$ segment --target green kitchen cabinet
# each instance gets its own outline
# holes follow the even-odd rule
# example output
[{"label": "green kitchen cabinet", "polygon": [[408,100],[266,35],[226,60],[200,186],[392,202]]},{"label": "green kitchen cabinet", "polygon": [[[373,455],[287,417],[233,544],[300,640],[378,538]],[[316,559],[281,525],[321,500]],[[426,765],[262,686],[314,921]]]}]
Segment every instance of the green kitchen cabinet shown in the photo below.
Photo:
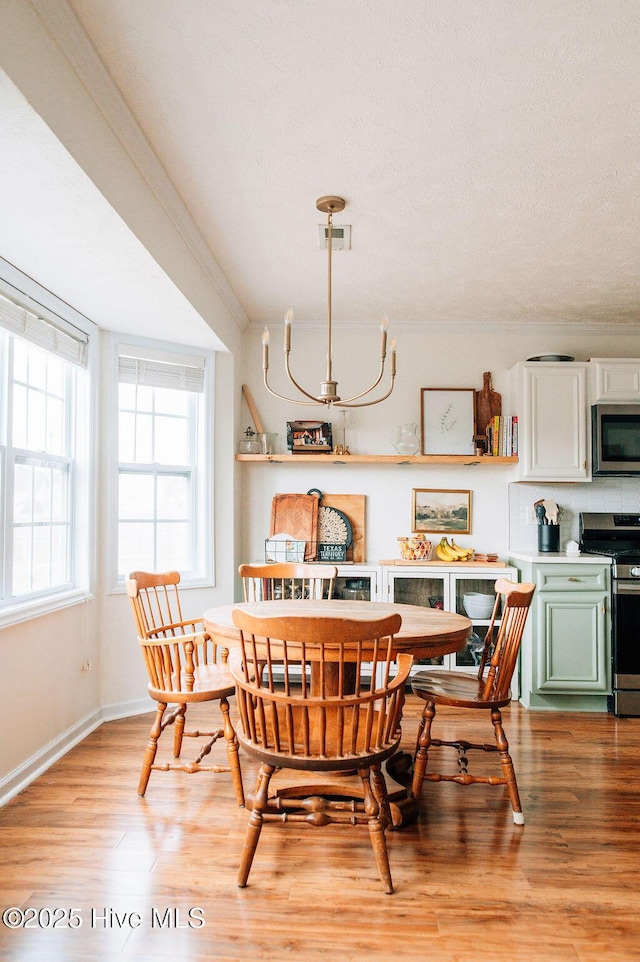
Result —
[{"label": "green kitchen cabinet", "polygon": [[525,563],[515,562],[519,568],[521,581],[534,581],[536,589],[521,652],[520,700],[528,708],[550,708],[558,710],[606,711],[606,696],[611,692],[610,646],[610,568],[609,564]]}]

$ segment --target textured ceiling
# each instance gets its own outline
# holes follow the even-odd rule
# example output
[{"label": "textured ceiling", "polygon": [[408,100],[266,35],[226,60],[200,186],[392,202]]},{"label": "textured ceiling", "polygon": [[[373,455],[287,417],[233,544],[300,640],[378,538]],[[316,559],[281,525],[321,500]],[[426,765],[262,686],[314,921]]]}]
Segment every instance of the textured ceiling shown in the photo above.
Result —
[{"label": "textured ceiling", "polygon": [[640,321],[638,135],[640,128],[640,4],[633,0],[275,0],[70,0],[69,4],[182,199],[251,321],[274,321],[291,305],[298,320],[324,319],[326,308],[326,255],[318,251],[316,197],[332,192],[344,196],[348,207],[335,221],[352,224],[352,251],[334,256],[334,315],[338,321],[376,321],[385,310],[393,324],[457,322],[636,324]]}]

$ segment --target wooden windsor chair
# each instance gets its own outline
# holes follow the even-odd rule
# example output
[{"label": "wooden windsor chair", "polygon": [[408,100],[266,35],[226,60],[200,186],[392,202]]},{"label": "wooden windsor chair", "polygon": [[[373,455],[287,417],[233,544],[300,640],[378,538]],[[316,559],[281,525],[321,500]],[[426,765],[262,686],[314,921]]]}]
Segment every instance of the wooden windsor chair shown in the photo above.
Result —
[{"label": "wooden windsor chair", "polygon": [[239,574],[243,581],[244,601],[281,600],[290,598],[327,599],[332,598],[338,571],[336,566],[319,564],[289,563],[284,562],[265,564],[240,564]]},{"label": "wooden windsor chair", "polygon": [[[425,702],[417,738],[412,783],[412,795],[419,799],[424,781],[453,781],[463,785],[478,783],[507,786],[515,824],[524,824],[524,820],[513,763],[503,726],[501,710],[511,702],[510,685],[517,660],[526,621],[535,589],[535,584],[517,584],[500,578],[495,584],[496,597],[482,652],[477,674],[438,670],[417,672],[412,679],[412,691]],[[448,741],[432,738],[431,730],[438,705],[490,713],[496,743],[472,743],[461,738]],[[431,746],[446,746],[455,748],[458,753],[458,771],[453,775],[426,770]],[[498,752],[503,775],[474,775],[468,771],[468,752],[473,751]]]},{"label": "wooden windsor chair", "polygon": [[[293,616],[259,618],[235,608],[232,619],[241,632],[241,649],[232,653],[230,663],[235,682],[241,721],[238,736],[243,749],[261,762],[253,795],[247,796],[251,812],[238,877],[238,886],[246,886],[264,821],[306,823],[317,828],[332,823],[368,825],[372,847],[385,894],[393,890],[384,830],[391,822],[388,794],[380,764],[397,750],[401,735],[400,722],[405,686],[413,656],[393,653],[393,635],[400,629],[401,617],[397,614],[366,623],[352,619]],[[273,775],[283,769],[317,774],[303,785],[269,792]],[[263,671],[255,671],[257,663],[265,666]]]},{"label": "wooden windsor chair", "polygon": [[[235,694],[235,683],[228,668],[226,648],[219,652],[211,636],[203,628],[201,619],[184,620],[179,595],[180,574],[176,571],[160,574],[136,571],[131,573],[126,585],[149,678],[148,688],[149,696],[157,702],[157,708],[144,757],[138,788],[139,796],[145,794],[151,771],[182,771],[190,774],[201,771],[230,772],[238,804],[245,805],[237,736],[230,717],[228,698]],[[223,725],[211,731],[192,730],[184,727],[188,703],[219,701]],[[169,725],[174,726],[173,755],[180,762],[155,764],[159,738]],[[229,766],[202,764],[216,741],[223,737],[226,741]],[[181,759],[183,737],[207,739],[193,761]],[[168,705],[175,706],[167,712]]]}]

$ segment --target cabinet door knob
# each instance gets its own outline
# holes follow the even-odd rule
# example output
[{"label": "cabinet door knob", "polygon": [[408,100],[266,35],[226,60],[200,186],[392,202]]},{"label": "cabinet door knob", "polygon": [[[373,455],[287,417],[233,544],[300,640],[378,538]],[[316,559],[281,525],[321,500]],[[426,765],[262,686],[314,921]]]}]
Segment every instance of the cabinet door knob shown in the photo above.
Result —
[{"label": "cabinet door knob", "polygon": [[569,576],[567,579],[568,581],[573,582],[578,582],[580,579],[576,577],[572,576]]}]

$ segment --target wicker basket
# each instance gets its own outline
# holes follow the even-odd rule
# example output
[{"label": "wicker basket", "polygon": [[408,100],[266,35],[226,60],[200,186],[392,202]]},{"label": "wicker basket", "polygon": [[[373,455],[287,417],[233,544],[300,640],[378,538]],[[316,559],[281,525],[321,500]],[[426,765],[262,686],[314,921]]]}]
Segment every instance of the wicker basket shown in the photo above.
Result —
[{"label": "wicker basket", "polygon": [[401,558],[404,560],[417,561],[429,559],[432,546],[432,542],[430,541],[413,537],[398,537],[400,548]]}]

